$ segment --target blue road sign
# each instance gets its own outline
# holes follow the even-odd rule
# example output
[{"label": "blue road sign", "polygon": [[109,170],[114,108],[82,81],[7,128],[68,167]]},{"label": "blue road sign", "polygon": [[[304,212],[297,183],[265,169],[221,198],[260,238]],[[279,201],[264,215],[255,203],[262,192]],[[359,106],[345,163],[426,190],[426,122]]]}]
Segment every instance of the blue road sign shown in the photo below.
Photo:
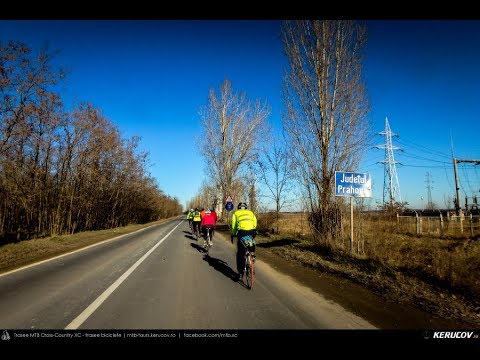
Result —
[{"label": "blue road sign", "polygon": [[335,196],[363,197],[372,197],[372,183],[371,178],[369,173],[361,173],[349,172],[335,171]]},{"label": "blue road sign", "polygon": [[226,202],[225,207],[227,211],[229,211],[233,210],[233,202]]}]

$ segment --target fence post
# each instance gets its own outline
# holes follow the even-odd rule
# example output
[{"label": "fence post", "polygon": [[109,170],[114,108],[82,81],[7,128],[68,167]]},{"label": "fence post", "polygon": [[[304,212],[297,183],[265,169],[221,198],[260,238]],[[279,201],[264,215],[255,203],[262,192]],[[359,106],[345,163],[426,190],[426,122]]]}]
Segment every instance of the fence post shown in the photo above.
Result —
[{"label": "fence post", "polygon": [[471,235],[472,239],[474,235],[473,220],[473,217],[471,212],[470,214],[470,225]]},{"label": "fence post", "polygon": [[417,212],[416,213],[416,229],[417,231],[416,232],[418,236],[420,233],[420,219]]},{"label": "fence post", "polygon": [[462,210],[460,213],[460,231],[462,235],[463,233],[463,228],[464,218],[464,214]]},{"label": "fence post", "polygon": [[396,213],[397,221],[397,232],[400,233],[400,224],[399,215],[400,214]]},{"label": "fence post", "polygon": [[442,213],[441,212],[439,213],[440,217],[440,234],[443,235],[444,225]]}]

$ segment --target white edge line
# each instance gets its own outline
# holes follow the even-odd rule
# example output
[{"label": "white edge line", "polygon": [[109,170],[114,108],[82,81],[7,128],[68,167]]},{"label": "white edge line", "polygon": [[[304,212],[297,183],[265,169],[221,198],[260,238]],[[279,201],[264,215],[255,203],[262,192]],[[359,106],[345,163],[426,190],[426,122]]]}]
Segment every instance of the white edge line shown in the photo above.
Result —
[{"label": "white edge line", "polygon": [[182,221],[178,224],[166,235],[146,253],[133,265],[124,273],[111,285],[78,316],[71,322],[65,327],[65,330],[73,330],[77,329],[81,324],[87,320],[87,319],[120,285],[159,245],[182,223]]},{"label": "white edge line", "polygon": [[[79,249],[50,258],[37,262],[0,274],[0,277],[29,268],[35,266],[67,256],[87,249],[93,247],[110,242],[135,233],[143,231],[155,226],[161,225],[162,223],[158,224],[154,224],[144,228],[125,234],[109,239],[104,240],[97,243],[86,246]],[[182,218],[180,222],[184,221]]]}]

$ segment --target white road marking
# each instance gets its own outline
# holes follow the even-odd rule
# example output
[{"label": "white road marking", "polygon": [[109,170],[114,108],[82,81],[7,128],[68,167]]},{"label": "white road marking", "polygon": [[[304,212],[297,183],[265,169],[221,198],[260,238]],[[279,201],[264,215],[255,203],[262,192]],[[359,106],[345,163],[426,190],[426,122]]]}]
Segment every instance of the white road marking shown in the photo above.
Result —
[{"label": "white road marking", "polygon": [[127,279],[130,274],[162,243],[183,221],[178,224],[166,235],[154,246],[123,274],[109,287],[78,316],[71,322],[65,327],[65,330],[73,330],[78,329],[99,306],[120,286],[123,281]]}]

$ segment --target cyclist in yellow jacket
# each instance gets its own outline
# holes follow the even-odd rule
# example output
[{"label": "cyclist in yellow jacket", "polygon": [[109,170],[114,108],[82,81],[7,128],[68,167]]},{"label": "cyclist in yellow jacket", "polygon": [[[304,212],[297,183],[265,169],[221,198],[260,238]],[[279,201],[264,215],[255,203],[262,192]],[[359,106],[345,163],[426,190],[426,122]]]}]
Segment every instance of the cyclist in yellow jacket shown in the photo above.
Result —
[{"label": "cyclist in yellow jacket", "polygon": [[[198,228],[198,234],[200,233],[200,229],[201,219],[200,211],[197,207],[196,209],[195,207],[192,220],[192,229],[193,235],[195,235]],[[198,241],[198,238],[197,239]]]},{"label": "cyclist in yellow jacket", "polygon": [[[231,241],[233,244],[233,238],[237,236],[237,248],[236,261],[238,274],[237,276],[237,280],[243,279],[243,272],[245,265],[245,246],[242,242],[242,237],[246,235],[251,235],[254,239],[256,235],[257,220],[255,215],[252,210],[247,209],[247,204],[242,202],[238,204],[237,209],[232,216],[231,225]],[[253,253],[255,250],[255,244],[249,247],[249,251]]]}]

